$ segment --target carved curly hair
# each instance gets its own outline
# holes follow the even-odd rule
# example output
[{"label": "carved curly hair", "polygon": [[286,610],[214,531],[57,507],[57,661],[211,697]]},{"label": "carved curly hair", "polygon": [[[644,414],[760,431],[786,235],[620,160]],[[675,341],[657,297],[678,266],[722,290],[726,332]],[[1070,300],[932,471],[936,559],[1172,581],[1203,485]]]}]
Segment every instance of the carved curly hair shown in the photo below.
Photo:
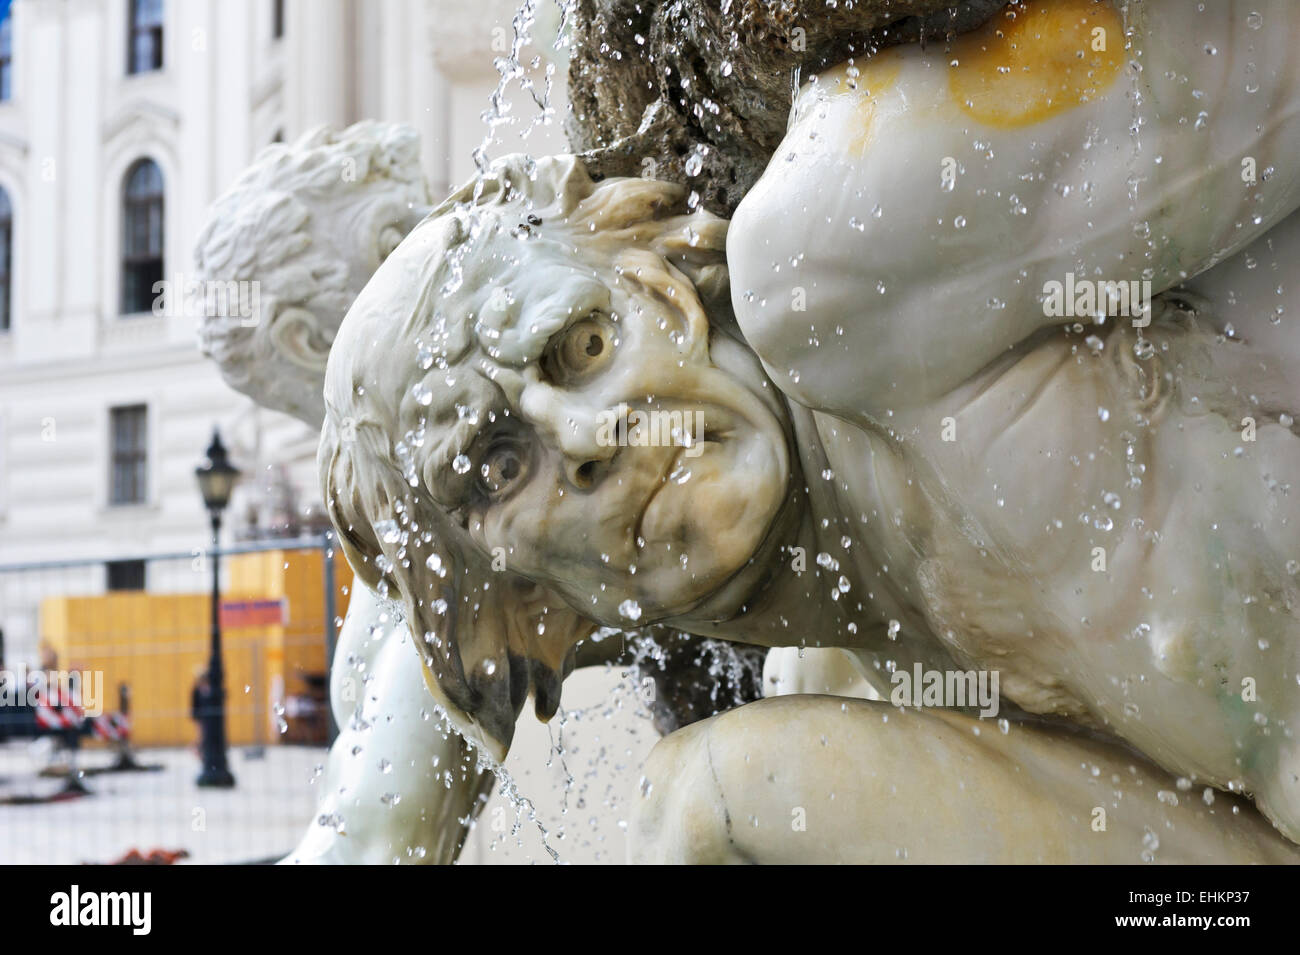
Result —
[{"label": "carved curly hair", "polygon": [[[409,126],[368,121],[339,130],[324,126],[310,131],[290,145],[269,145],[212,207],[195,247],[196,276],[200,282],[258,282],[262,312],[252,320],[204,306],[199,331],[200,349],[216,361],[228,385],[263,404],[318,424],[323,411],[318,398],[326,355],[341,320],[375,266],[346,260],[322,242],[323,211],[365,201],[378,185],[391,185],[425,213],[430,201],[419,163],[419,134]],[[304,337],[302,348],[290,350],[280,344],[287,335]],[[296,352],[322,356],[319,362],[303,361]],[[313,398],[309,407],[302,407],[304,394]]]}]

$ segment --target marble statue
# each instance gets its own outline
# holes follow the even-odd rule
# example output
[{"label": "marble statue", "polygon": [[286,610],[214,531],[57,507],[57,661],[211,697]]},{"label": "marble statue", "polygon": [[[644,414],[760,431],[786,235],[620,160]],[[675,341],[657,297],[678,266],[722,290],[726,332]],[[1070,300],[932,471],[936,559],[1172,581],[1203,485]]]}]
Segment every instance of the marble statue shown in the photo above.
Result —
[{"label": "marble statue", "polygon": [[[419,164],[418,137],[412,128],[398,124],[363,122],[339,131],[322,126],[289,145],[271,145],[213,206],[196,246],[196,277],[203,283],[258,282],[263,309],[254,319],[220,305],[237,303],[217,296],[194,311],[202,315],[201,344],[231,386],[266,407],[286,412],[318,430],[324,418],[322,391],[326,357],[346,310],[382,261],[431,207]],[[445,727],[417,669],[400,607],[356,581],[338,638],[330,679],[330,704],[339,732],[317,783],[321,796],[304,838],[285,862],[342,864],[389,863],[447,864],[456,860],[471,822],[482,807],[493,778],[458,732]],[[651,709],[661,733],[710,714],[745,688],[696,666],[702,646],[680,634],[654,633],[660,661],[634,661],[663,688]],[[622,640],[584,645],[578,665],[605,665],[617,658]]]},{"label": "marble statue", "polygon": [[[1296,504],[1288,482],[1299,466],[1295,331],[1267,327],[1285,304],[1238,270],[1253,241],[1284,257],[1300,195],[1300,82],[1291,66],[1300,23],[1284,1],[1204,5],[1191,15],[1159,0],[1123,14],[1115,2],[1016,3],[949,47],[904,46],[820,73],[799,92],[784,140],[729,222],[701,209],[686,187],[642,177],[593,180],[577,157],[509,157],[436,209],[389,255],[348,311],[329,354],[319,463],[326,505],[359,580],[402,604],[430,693],[466,736],[500,760],[528,696],[541,719],[554,713],[577,647],[596,627],[658,624],[759,646],[834,648],[885,701],[909,673],[998,675],[1004,727],[938,697],[934,712],[801,694],[742,707],[668,736],[652,756],[637,859],[1078,861],[1292,861],[1300,832]],[[924,829],[911,808],[929,799],[936,812]],[[1250,795],[1268,824],[1221,790]],[[824,827],[791,828],[797,808]]]},{"label": "marble statue", "polygon": [[[202,309],[201,343],[231,385],[263,406],[284,411],[318,430],[325,416],[321,394],[326,358],[345,311],[379,265],[432,206],[419,163],[418,136],[409,126],[365,121],[341,131],[320,127],[291,144],[269,146],[212,208],[195,250],[197,277],[204,281],[257,281],[263,309],[255,322],[218,310]],[[468,826],[491,780],[457,732],[442,729],[418,671],[411,666],[410,636],[394,609],[382,606],[374,593],[356,581],[338,638],[330,678],[330,705],[339,731],[320,778],[317,812],[300,844],[284,861],[300,863],[449,863],[455,860]]]}]

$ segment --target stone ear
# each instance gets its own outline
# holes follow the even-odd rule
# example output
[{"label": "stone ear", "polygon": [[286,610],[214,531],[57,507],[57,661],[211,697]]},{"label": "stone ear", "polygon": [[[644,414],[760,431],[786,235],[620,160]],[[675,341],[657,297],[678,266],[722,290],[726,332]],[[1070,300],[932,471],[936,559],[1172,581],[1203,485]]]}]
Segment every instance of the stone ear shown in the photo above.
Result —
[{"label": "stone ear", "polygon": [[622,272],[623,281],[638,285],[660,301],[663,306],[679,314],[690,328],[690,339],[700,347],[708,347],[709,316],[699,290],[688,276],[656,252],[644,249],[627,249],[617,259]]},{"label": "stone ear", "polygon": [[729,221],[707,212],[697,212],[692,214],[677,216],[664,221],[663,232],[651,243],[654,250],[676,264],[680,262],[699,266],[725,264],[725,252]]},{"label": "stone ear", "polygon": [[315,374],[323,373],[332,341],[321,332],[315,316],[307,310],[292,305],[280,310],[272,317],[269,331],[270,339],[277,354],[295,366]]},{"label": "stone ear", "polygon": [[731,313],[729,274],[725,258],[726,240],[729,222],[706,212],[698,212],[691,215],[674,217],[663,224],[667,227],[651,244],[652,249],[685,275],[695,287],[698,296],[713,318],[729,317]]}]

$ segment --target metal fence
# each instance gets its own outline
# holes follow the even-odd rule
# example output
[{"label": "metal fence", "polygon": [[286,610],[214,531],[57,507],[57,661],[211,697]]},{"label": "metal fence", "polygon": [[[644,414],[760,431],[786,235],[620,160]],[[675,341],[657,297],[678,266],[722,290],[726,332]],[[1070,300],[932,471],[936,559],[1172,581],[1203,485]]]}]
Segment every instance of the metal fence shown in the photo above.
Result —
[{"label": "metal fence", "polygon": [[[313,814],[316,776],[334,732],[328,706],[328,667],[351,576],[344,562],[337,561],[328,536],[266,541],[189,552],[0,565],[0,863],[108,863],[131,857],[184,858],[201,862],[252,862],[272,859],[292,849]],[[220,573],[220,611],[230,768],[237,782],[231,790],[198,787],[197,720],[210,655],[212,560]]]}]

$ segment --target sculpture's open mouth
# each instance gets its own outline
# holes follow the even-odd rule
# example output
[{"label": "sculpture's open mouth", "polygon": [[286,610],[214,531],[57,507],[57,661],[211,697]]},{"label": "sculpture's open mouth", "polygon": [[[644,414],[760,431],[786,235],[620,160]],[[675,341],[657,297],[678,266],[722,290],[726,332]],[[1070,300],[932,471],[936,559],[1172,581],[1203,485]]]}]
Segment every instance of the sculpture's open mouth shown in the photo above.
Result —
[{"label": "sculpture's open mouth", "polygon": [[632,544],[633,550],[639,550],[644,541],[643,530],[646,521],[646,517],[658,496],[668,485],[670,477],[678,468],[684,449],[680,449],[667,456],[658,478],[651,487],[632,530]]},{"label": "sculpture's open mouth", "polygon": [[789,495],[790,451],[780,406],[774,408],[758,388],[748,387],[729,375],[709,374],[685,385],[679,398],[695,406],[679,413],[690,420],[689,434],[679,434],[671,445],[628,449],[628,464],[618,470],[637,482],[626,490],[631,520],[624,527],[627,553],[634,568],[618,584],[640,606],[640,623],[668,620],[690,611],[708,599],[756,555]]},{"label": "sculpture's open mouth", "polygon": [[645,499],[632,530],[634,551],[640,551],[647,541],[662,540],[654,531],[654,511],[656,503],[665,492],[672,493],[673,486],[697,490],[692,486],[696,472],[691,465],[706,456],[722,450],[733,434],[735,427],[734,416],[719,407],[683,412],[683,421],[691,422],[685,433],[675,436],[678,442],[665,455],[657,477]]}]

